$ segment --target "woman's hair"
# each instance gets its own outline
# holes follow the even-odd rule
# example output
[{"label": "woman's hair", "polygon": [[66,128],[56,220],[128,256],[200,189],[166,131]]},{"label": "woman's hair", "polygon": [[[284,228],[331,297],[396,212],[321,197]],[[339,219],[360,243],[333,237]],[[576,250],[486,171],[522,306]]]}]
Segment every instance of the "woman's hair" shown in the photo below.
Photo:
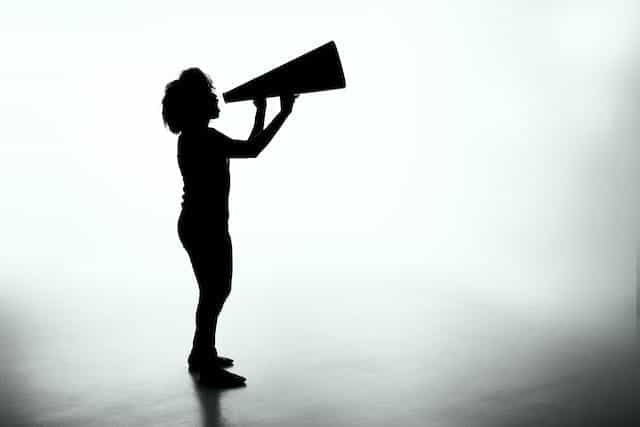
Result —
[{"label": "woman's hair", "polygon": [[212,84],[210,77],[198,68],[190,68],[182,71],[178,79],[173,81],[166,85],[164,96],[162,100],[162,115],[165,126],[167,126],[171,132],[177,134],[184,130],[189,123],[208,116],[210,105],[210,98],[211,90],[215,89]]}]

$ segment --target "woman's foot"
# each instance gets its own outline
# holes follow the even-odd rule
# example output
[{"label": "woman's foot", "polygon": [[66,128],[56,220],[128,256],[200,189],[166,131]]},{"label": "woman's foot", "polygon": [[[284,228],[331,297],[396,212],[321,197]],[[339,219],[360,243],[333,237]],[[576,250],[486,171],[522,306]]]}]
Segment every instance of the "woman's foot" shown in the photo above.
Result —
[{"label": "woman's foot", "polygon": [[216,356],[214,360],[214,363],[218,366],[224,368],[231,367],[235,364],[234,363],[233,359],[220,356]]},{"label": "woman's foot", "polygon": [[246,385],[246,378],[236,374],[227,371],[219,367],[205,368],[201,372],[198,381],[203,386],[215,388],[229,388],[242,387]]},{"label": "woman's foot", "polygon": [[206,367],[211,365],[214,367],[219,367],[223,368],[232,367],[234,363],[233,359],[228,358],[220,356],[215,353],[209,353],[204,355],[200,355],[192,352],[188,358],[188,370],[191,372],[198,372],[202,370]]}]

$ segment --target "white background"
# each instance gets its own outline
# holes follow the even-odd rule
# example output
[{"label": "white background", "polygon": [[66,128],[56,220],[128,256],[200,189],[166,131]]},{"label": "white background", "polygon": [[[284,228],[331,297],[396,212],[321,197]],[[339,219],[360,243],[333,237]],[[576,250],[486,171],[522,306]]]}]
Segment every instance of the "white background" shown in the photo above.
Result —
[{"label": "white background", "polygon": [[[85,2],[16,2],[2,6],[0,16],[0,121],[3,127],[0,142],[0,286],[3,306],[56,323],[66,313],[85,310],[135,317],[136,304],[151,297],[159,305],[183,304],[166,314],[189,326],[196,287],[175,230],[182,185],[176,162],[176,137],[161,126],[160,103],[165,85],[189,65],[208,71],[220,93],[328,41],[336,40],[348,83],[345,90],[302,96],[280,134],[258,159],[232,161],[231,229],[235,247],[234,309],[241,319],[243,300],[285,282],[312,294],[326,288],[367,301],[372,278],[392,286],[410,286],[422,298],[439,298],[442,292],[534,318],[581,324],[587,320],[606,321],[633,313],[638,216],[638,98],[639,6],[633,1],[457,1],[388,3],[306,2]],[[246,138],[252,125],[253,105],[242,103],[225,106],[214,126],[234,138]],[[289,299],[280,304],[309,303]]]}]

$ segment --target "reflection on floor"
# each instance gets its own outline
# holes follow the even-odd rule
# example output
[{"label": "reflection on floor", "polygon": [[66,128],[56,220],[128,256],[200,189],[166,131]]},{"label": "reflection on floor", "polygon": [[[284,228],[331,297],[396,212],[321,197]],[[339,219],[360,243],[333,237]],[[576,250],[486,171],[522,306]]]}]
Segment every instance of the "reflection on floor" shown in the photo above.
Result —
[{"label": "reflection on floor", "polygon": [[268,284],[246,280],[236,287],[221,321],[220,352],[236,359],[235,371],[248,377],[248,387],[223,392],[198,388],[184,365],[192,326],[193,292],[181,292],[180,285],[159,285],[151,298],[130,290],[124,299],[122,285],[112,294],[108,285],[79,288],[57,287],[56,292],[35,293],[33,288],[14,286],[0,313],[2,425],[77,426],[430,426],[611,426],[636,425],[640,415],[635,396],[640,373],[633,325],[615,328],[576,327],[580,323],[559,317],[532,316],[512,308],[444,290],[449,287],[428,281],[411,284],[393,283],[380,278],[364,285],[353,283],[282,282]]}]

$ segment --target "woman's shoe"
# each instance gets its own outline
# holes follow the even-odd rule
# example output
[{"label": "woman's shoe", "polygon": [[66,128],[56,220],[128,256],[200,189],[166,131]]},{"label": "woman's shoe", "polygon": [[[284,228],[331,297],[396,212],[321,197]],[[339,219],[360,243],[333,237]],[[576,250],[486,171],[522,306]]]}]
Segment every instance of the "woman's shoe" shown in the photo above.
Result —
[{"label": "woman's shoe", "polygon": [[246,385],[246,378],[236,374],[227,371],[219,367],[205,368],[201,372],[198,381],[203,386],[215,388],[231,388],[242,387]]},{"label": "woman's shoe", "polygon": [[188,356],[188,368],[189,372],[198,372],[205,368],[206,366],[211,365],[223,368],[232,367],[234,363],[233,359],[215,355],[217,354],[210,354],[212,353],[203,356],[193,353]]}]

